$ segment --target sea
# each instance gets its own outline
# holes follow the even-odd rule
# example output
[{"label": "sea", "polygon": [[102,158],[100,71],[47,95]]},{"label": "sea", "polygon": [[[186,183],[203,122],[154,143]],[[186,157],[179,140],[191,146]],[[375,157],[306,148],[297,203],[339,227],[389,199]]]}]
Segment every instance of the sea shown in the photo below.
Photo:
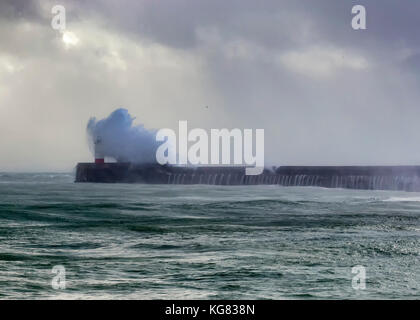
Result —
[{"label": "sea", "polygon": [[329,189],[314,187],[109,184],[74,183],[74,173],[0,173],[0,299],[420,299],[420,193],[363,190]]}]

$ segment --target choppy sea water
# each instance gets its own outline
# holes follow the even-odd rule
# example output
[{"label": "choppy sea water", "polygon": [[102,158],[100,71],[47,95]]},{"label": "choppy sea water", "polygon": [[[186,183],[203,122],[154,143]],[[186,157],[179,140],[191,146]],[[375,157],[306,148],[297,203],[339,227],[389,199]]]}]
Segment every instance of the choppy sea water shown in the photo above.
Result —
[{"label": "choppy sea water", "polygon": [[[269,186],[204,186],[117,184],[75,184],[73,174],[22,174],[0,173],[0,299],[7,299],[244,299],[420,299],[420,193]],[[357,264],[366,268],[366,289],[355,290],[352,285],[353,276],[352,269]],[[66,289],[53,289],[51,283],[56,274],[52,273],[52,268],[58,265],[65,266]]]}]

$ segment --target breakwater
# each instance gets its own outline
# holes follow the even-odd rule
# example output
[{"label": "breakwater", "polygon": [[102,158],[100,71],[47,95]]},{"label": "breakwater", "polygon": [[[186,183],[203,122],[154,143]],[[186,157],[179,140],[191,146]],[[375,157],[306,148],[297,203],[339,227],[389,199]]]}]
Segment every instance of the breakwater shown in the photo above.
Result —
[{"label": "breakwater", "polygon": [[128,163],[107,163],[103,164],[85,163],[79,163],[76,168],[76,182],[126,183],[171,184],[197,184],[220,185],[270,185],[293,186],[309,186],[331,188],[416,191],[420,191],[420,166],[284,166],[268,168],[264,170],[262,174],[254,176],[245,175],[245,167],[183,167],[152,165],[136,165]]}]

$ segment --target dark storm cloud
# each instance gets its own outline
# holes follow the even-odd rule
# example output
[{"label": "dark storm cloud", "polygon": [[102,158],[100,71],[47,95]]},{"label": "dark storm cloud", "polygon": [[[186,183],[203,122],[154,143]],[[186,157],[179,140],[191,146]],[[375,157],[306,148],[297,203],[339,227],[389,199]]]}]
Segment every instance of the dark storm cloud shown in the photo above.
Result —
[{"label": "dark storm cloud", "polygon": [[41,18],[38,2],[31,0],[2,0],[0,3],[0,17],[3,19],[11,19],[15,20],[18,19],[33,20]]},{"label": "dark storm cloud", "polygon": [[[91,1],[69,1],[81,14],[85,13],[89,16],[97,14],[103,17],[109,24],[126,32],[149,36],[160,42],[176,46],[191,47],[196,44],[196,29],[205,26],[214,26],[220,28],[229,38],[238,35],[269,45],[282,45],[284,40],[281,36],[284,32],[284,28],[288,31],[299,30],[301,24],[309,22],[319,35],[314,41],[327,39],[342,44],[358,42],[368,45],[370,40],[374,40],[373,46],[379,42],[392,45],[392,41],[404,41],[418,44],[420,40],[416,35],[420,9],[420,3],[415,1],[373,0],[350,0],[346,1],[324,0],[309,1],[305,0],[290,0],[286,1],[276,0],[255,1],[251,0],[233,0],[229,1],[217,0],[210,1],[180,0],[166,1],[95,0]],[[368,29],[362,37],[349,27],[351,19],[351,7],[357,4],[361,4],[366,6],[368,13]],[[293,31],[289,36],[293,38]]]},{"label": "dark storm cloud", "polygon": [[[97,0],[86,1],[78,0],[66,0],[59,2],[70,9],[70,13],[82,19],[101,17],[105,22],[106,26],[119,29],[121,32],[147,36],[160,42],[178,47],[194,47],[197,43],[196,30],[200,27],[218,27],[229,38],[240,36],[270,46],[284,46],[286,29],[291,42],[295,35],[293,30],[300,30],[302,24],[310,23],[316,35],[311,41],[328,40],[344,45],[356,42],[365,46],[383,44],[393,46],[395,41],[402,41],[408,44],[419,45],[420,39],[417,35],[420,7],[420,2],[415,1],[375,0],[350,0],[346,1],[324,0],[311,1],[303,0],[267,0],[263,1],[245,0],[233,0],[229,1],[217,0],[210,1],[180,0],[165,1]],[[5,0],[0,3],[0,13],[2,17],[32,19],[40,20],[51,12],[45,12],[47,2],[51,5],[59,4],[54,2],[28,0]],[[368,28],[362,35],[349,28],[351,19],[351,7],[357,4],[365,5],[368,12]]]},{"label": "dark storm cloud", "polygon": [[[347,1],[321,0],[314,1],[300,0],[281,1],[277,0],[254,1],[250,0],[240,0],[224,1],[220,0],[206,1],[184,0],[162,1],[132,1],[95,0],[91,1],[70,1],[78,16],[88,19],[93,17],[102,18],[105,28],[113,28],[127,35],[160,43],[166,45],[187,50],[194,50],[203,43],[199,35],[202,30],[211,30],[220,36],[222,43],[245,40],[253,43],[265,49],[281,51],[289,49],[307,47],[311,45],[326,46],[332,44],[345,50],[350,48],[380,63],[387,65],[400,63],[404,71],[405,59],[412,60],[420,45],[420,38],[417,34],[420,15],[420,2],[400,2],[393,0],[351,0]],[[356,32],[350,27],[352,18],[351,9],[356,4],[363,4],[367,10],[367,30]]]}]

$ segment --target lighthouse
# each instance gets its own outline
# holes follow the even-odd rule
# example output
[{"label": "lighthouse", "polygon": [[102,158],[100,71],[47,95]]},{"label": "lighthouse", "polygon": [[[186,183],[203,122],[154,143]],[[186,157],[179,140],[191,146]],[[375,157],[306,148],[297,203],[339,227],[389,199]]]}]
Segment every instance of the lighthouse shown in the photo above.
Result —
[{"label": "lighthouse", "polygon": [[95,164],[101,164],[105,163],[105,161],[103,153],[101,152],[102,146],[102,140],[100,136],[97,136],[94,141],[95,157]]}]

